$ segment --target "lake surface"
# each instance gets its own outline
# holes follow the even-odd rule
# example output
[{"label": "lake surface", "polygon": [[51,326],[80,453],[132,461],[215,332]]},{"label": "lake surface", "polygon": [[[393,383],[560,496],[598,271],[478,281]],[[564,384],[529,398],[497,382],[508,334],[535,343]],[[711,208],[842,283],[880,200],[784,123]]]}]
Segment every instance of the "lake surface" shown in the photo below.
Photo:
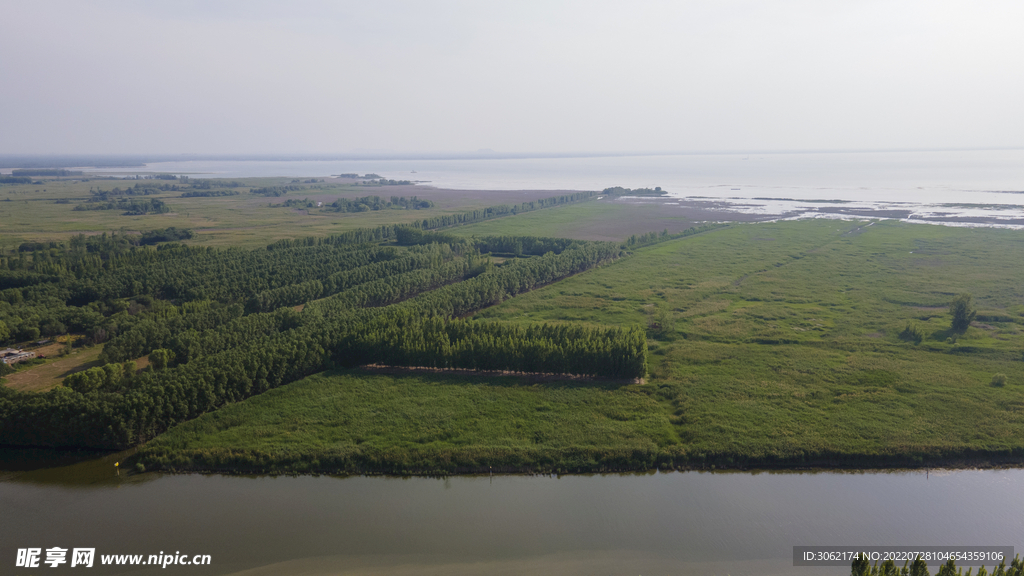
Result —
[{"label": "lake surface", "polygon": [[[712,200],[736,212],[789,218],[826,215],[839,217],[860,211],[899,212],[900,219],[957,221],[968,223],[1020,227],[1024,217],[1024,150],[980,150],[972,151],[741,154],[703,154],[566,158],[423,160],[276,161],[201,161],[152,163],[143,168],[128,168],[122,173],[168,172],[203,177],[235,178],[260,176],[323,177],[345,173],[376,173],[391,179],[411,180],[441,188],[483,190],[601,190],[608,187],[662,187],[673,199]],[[91,171],[110,173],[109,168]]]},{"label": "lake surface", "polygon": [[[855,473],[657,473],[638,475],[453,477],[448,479],[360,477],[235,477],[215,475],[114,475],[113,455],[69,466],[0,473],[0,574],[31,572],[14,566],[17,548],[96,547],[97,561],[104,554],[210,554],[212,563],[209,567],[169,566],[160,573],[217,574],[714,574],[849,574],[849,568],[793,567],[793,545],[1021,546],[1024,534],[1024,470]],[[96,566],[88,574],[130,573],[132,569]]]}]

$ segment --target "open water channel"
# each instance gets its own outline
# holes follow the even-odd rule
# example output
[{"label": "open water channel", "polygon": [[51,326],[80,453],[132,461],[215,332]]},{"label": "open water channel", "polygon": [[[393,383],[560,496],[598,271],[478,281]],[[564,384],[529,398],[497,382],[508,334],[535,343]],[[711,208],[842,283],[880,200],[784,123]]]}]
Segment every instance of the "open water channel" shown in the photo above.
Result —
[{"label": "open water channel", "polygon": [[[673,472],[631,475],[523,476],[412,478],[300,476],[258,477],[114,473],[117,454],[69,465],[35,464],[19,452],[6,452],[0,476],[0,574],[245,574],[733,574],[849,574],[849,567],[793,567],[793,545],[1021,546],[1024,541],[1024,470],[746,473]],[[94,567],[17,568],[17,549],[21,548],[54,548],[96,548]],[[210,555],[210,566],[100,566],[104,555],[161,555]]]}]

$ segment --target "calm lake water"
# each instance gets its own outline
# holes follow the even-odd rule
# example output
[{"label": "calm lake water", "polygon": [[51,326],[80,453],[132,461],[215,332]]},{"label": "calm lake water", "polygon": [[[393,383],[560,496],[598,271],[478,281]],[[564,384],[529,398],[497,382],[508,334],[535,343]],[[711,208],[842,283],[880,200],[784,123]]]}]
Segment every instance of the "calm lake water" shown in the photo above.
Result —
[{"label": "calm lake water", "polygon": [[912,210],[911,218],[985,218],[996,223],[1024,218],[1024,150],[984,150],[976,151],[738,154],[704,154],[570,158],[426,160],[286,161],[202,161],[153,163],[144,168],[128,168],[124,173],[166,172],[225,178],[260,176],[321,177],[345,173],[376,173],[391,179],[413,180],[441,188],[485,190],[599,190],[616,185],[632,188],[660,186],[676,199],[708,199],[724,203],[737,212],[792,217],[807,215],[809,210],[839,205],[848,210]]},{"label": "calm lake water", "polygon": [[[0,473],[0,574],[35,573],[15,566],[17,548],[95,547],[100,554],[211,554],[210,567],[175,566],[138,572],[176,574],[693,574],[849,574],[849,568],[792,567],[793,545],[1021,545],[1024,534],[1024,470],[857,473],[658,473],[639,475],[454,477],[449,479],[357,477],[234,477],[214,475],[114,475],[114,455],[69,466]],[[132,569],[94,566],[88,574],[132,573]],[[6,455],[8,469],[18,456]],[[51,573],[73,570],[65,565]]]}]

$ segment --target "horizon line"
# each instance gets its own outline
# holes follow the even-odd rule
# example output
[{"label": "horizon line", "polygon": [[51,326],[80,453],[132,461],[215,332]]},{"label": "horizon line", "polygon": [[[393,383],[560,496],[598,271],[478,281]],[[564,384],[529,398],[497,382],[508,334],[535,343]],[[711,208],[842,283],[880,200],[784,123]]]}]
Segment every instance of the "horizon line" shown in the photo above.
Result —
[{"label": "horizon line", "polygon": [[[964,152],[1024,150],[1024,146],[1009,146],[1005,147],[986,147],[884,148],[808,149],[767,150],[763,149],[731,150],[673,151],[533,152],[500,152],[488,149],[475,151],[419,152],[380,151],[331,153],[323,152],[288,153],[77,153],[0,153],[0,168],[19,168],[16,161],[65,160],[125,160],[130,159],[143,164],[164,162],[213,160],[218,161],[349,161],[372,160],[500,160],[509,159],[582,158],[664,156],[735,155],[766,154],[837,154],[935,152]],[[65,162],[63,166],[52,167],[84,167],[88,164]]]}]

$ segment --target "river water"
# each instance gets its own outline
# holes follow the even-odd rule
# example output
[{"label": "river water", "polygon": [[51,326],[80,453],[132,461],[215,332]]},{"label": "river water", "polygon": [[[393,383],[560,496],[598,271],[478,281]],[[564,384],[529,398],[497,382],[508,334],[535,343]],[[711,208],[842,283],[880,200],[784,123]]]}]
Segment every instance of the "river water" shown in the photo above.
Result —
[{"label": "river water", "polygon": [[[116,454],[67,466],[35,469],[8,451],[6,467],[23,470],[0,473],[0,574],[36,573],[15,566],[17,548],[96,548],[96,564],[87,574],[141,573],[192,574],[746,574],[849,574],[849,568],[793,567],[792,550],[794,545],[1020,546],[1024,529],[1024,470],[986,470],[843,473],[657,473],[633,475],[515,476],[431,478],[335,477],[246,477],[213,475],[115,474]],[[99,566],[103,554],[210,554],[211,566],[126,567]],[[46,574],[78,570],[65,565]]]}]

